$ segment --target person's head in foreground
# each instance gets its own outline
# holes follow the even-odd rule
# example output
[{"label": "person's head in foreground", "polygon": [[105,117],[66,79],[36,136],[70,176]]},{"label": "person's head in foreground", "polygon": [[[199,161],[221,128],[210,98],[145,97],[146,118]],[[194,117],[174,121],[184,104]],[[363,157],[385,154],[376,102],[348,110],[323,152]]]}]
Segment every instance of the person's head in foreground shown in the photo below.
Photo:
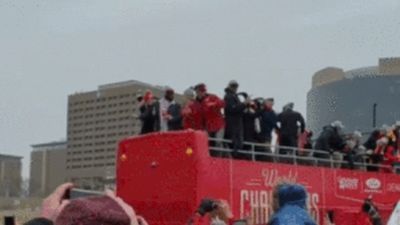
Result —
[{"label": "person's head in foreground", "polygon": [[289,224],[298,225],[315,225],[314,221],[309,214],[308,211],[306,201],[307,203],[307,192],[305,188],[301,185],[297,184],[285,183],[281,183],[276,185],[273,194],[274,199],[273,208],[275,213],[270,220],[269,225],[285,225]]},{"label": "person's head in foreground", "polygon": [[198,208],[197,213],[199,213],[202,217],[207,216],[208,216],[211,225],[224,225],[229,224],[229,221],[234,218],[230,208],[230,207],[227,201],[221,199],[217,200],[207,199],[203,199]]},{"label": "person's head in foreground", "polygon": [[25,223],[25,225],[104,225],[147,225],[147,222],[143,218],[136,215],[134,210],[120,198],[115,195],[113,191],[107,191],[103,196],[83,198],[80,198],[72,200],[64,199],[68,192],[74,185],[70,183],[59,186],[48,198],[47,196],[42,205],[41,217]]}]

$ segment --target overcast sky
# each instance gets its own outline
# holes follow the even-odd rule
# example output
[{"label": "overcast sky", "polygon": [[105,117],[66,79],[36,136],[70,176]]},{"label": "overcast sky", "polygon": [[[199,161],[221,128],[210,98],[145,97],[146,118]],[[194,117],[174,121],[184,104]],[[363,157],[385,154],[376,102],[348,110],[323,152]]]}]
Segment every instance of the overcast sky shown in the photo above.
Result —
[{"label": "overcast sky", "polygon": [[306,95],[311,86],[311,77],[314,72],[327,66],[335,66],[348,69],[370,65],[376,65],[379,57],[400,55],[400,21],[398,0],[317,0],[250,0],[88,0],[84,1],[68,0],[0,0],[0,153],[13,154],[24,156],[24,176],[28,175],[30,144],[59,140],[66,137],[66,126],[67,96],[77,91],[95,90],[100,84],[134,79],[155,84],[173,86],[179,91],[200,81],[207,83],[211,92],[220,94],[228,81],[234,78],[241,83],[241,88],[254,96],[275,97],[278,110],[285,102],[294,101],[299,112],[306,113]]}]

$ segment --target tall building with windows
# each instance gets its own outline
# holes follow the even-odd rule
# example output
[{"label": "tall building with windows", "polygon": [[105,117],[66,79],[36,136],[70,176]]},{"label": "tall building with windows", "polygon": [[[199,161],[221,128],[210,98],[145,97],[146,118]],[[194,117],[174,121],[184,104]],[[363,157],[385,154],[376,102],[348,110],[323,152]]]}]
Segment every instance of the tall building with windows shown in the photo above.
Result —
[{"label": "tall building with windows", "polygon": [[[72,181],[80,186],[84,188],[97,189],[102,189],[106,185],[113,185],[115,178],[115,160],[118,141],[129,136],[136,135],[140,132],[141,124],[138,118],[139,114],[138,103],[136,99],[138,94],[142,94],[147,90],[153,91],[154,95],[158,97],[162,96],[166,87],[156,86],[137,81],[128,81],[124,82],[110,84],[99,86],[97,90],[81,93],[71,94],[68,99],[67,145],[66,168],[66,174],[67,180]],[[176,95],[178,103],[182,100],[182,96]]]},{"label": "tall building with windows", "polygon": [[376,127],[380,127],[384,124],[391,125],[400,119],[400,105],[397,103],[400,95],[400,58],[380,58],[377,66],[366,67],[345,71],[340,68],[329,67],[318,71],[313,77],[312,88],[308,93],[307,102],[307,121],[310,128],[317,133],[322,130],[323,126],[327,125],[336,120],[341,120],[345,126],[345,132],[349,133],[355,130],[359,130],[363,132],[371,132]]},{"label": "tall building with windows", "polygon": [[30,173],[29,186],[29,192],[30,196],[37,197],[43,197],[48,195],[55,190],[56,187],[65,182],[66,179],[65,174],[66,152],[67,148],[67,141],[56,141],[58,142],[43,143],[30,146],[33,148],[31,155]]},{"label": "tall building with windows", "polygon": [[0,197],[20,197],[21,192],[22,178],[22,157],[2,154],[0,154]]}]

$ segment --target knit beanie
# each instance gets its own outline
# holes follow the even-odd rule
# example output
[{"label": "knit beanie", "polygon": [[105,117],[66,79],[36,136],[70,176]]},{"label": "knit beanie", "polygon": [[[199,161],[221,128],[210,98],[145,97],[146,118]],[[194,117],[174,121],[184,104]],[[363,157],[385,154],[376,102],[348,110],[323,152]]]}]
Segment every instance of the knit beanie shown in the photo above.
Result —
[{"label": "knit beanie", "polygon": [[106,195],[101,197],[96,197],[84,198],[73,200],[64,209],[57,218],[56,223],[58,225],[130,225],[130,219],[128,216],[118,203]]}]

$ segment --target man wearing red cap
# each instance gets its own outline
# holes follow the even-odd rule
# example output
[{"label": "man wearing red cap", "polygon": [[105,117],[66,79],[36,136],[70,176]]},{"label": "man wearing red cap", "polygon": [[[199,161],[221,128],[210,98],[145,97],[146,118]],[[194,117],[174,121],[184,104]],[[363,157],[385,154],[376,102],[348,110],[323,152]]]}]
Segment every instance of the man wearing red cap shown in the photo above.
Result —
[{"label": "man wearing red cap", "polygon": [[225,122],[222,114],[222,110],[225,105],[224,101],[217,96],[212,94],[207,93],[207,89],[205,84],[202,83],[195,86],[196,96],[196,101],[200,103],[201,105],[202,114],[204,119],[204,129],[209,133],[210,137],[216,137],[218,132],[219,132],[225,127]]}]

